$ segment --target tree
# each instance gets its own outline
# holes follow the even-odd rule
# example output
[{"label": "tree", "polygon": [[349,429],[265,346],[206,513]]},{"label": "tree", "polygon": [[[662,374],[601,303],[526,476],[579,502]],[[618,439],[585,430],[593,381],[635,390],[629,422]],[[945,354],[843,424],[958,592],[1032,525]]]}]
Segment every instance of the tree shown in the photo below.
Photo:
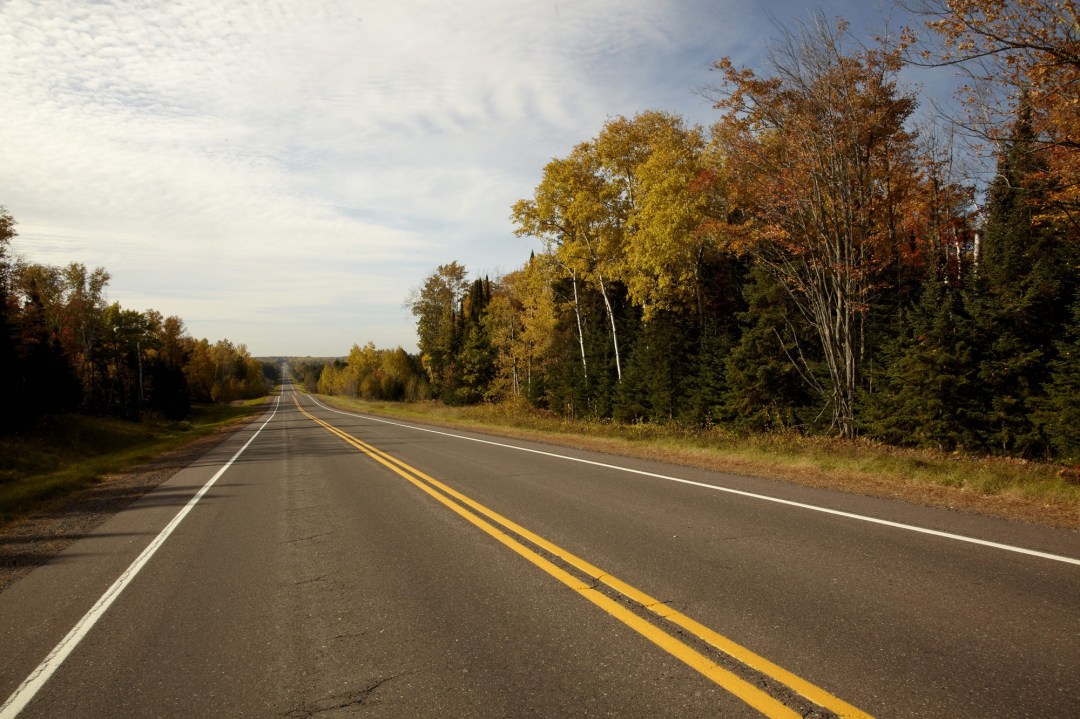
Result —
[{"label": "tree", "polygon": [[102,319],[106,305],[104,291],[110,279],[108,272],[100,267],[90,272],[82,263],[71,263],[59,271],[63,289],[62,304],[60,308],[60,340],[66,354],[69,358],[83,387],[83,408],[91,412],[101,412],[106,410],[107,356],[104,343],[105,337]]},{"label": "tree", "polygon": [[871,435],[892,444],[927,447],[950,451],[959,448],[970,450],[981,449],[986,418],[987,388],[978,379],[976,372],[979,362],[982,337],[968,311],[963,291],[945,281],[944,262],[939,262],[923,287],[923,294],[918,304],[906,312],[899,331],[882,354],[886,367],[872,393],[866,399],[866,412],[862,423]]},{"label": "tree", "polygon": [[1080,249],[1061,223],[1038,212],[1048,189],[1045,179],[1046,156],[1040,151],[1028,111],[1023,106],[1014,125],[1014,138],[1002,144],[997,173],[988,193],[987,212],[972,308],[986,342],[978,372],[991,397],[987,443],[999,451],[1023,455],[1042,454],[1048,443],[1033,415],[1049,377],[1049,364],[1055,359],[1055,343],[1069,321],[1069,308],[1076,293]]},{"label": "tree", "polygon": [[25,406],[25,389],[22,378],[22,369],[17,350],[16,329],[13,320],[15,311],[12,294],[13,270],[9,255],[9,246],[12,239],[17,235],[15,220],[5,208],[0,207],[0,375],[13,383],[12,401],[14,411],[4,412],[0,422],[0,427],[5,428],[17,418],[21,409]]},{"label": "tree", "polygon": [[764,265],[755,265],[743,287],[746,310],[738,315],[743,328],[740,337],[726,358],[726,386],[720,416],[738,427],[757,431],[795,428],[808,429],[817,417],[804,411],[823,390],[819,384],[820,354],[811,342],[813,331],[797,308],[791,294]]},{"label": "tree", "polygon": [[459,386],[453,398],[453,402],[475,403],[484,397],[494,376],[495,366],[493,358],[494,353],[487,330],[487,325],[483,320],[488,310],[492,295],[490,279],[475,279],[461,302],[460,325],[459,331],[460,345],[455,357],[459,378]]},{"label": "tree", "polygon": [[424,368],[427,371],[433,392],[440,396],[453,390],[456,384],[454,360],[460,339],[458,335],[459,305],[468,287],[466,268],[455,261],[441,265],[425,280],[423,285],[412,292],[406,304],[417,319],[418,343]]},{"label": "tree", "polygon": [[925,47],[922,56],[923,64],[956,66],[967,72],[970,82],[962,89],[967,113],[961,124],[976,136],[987,140],[992,148],[1011,138],[1011,121],[1022,108],[1027,108],[1033,141],[1032,150],[1040,155],[1044,168],[1041,175],[1049,191],[1037,198],[1039,211],[1068,221],[1075,230],[1080,224],[1080,113],[1076,110],[1080,92],[1080,18],[1075,0],[924,0],[910,5],[926,17],[928,26],[944,44]]},{"label": "tree", "polygon": [[145,382],[146,374],[143,362],[144,353],[152,348],[155,343],[151,318],[135,310],[125,310],[116,302],[105,309],[102,315],[104,343],[107,347],[104,381],[106,385],[104,410],[133,420],[138,418],[145,399]]},{"label": "tree", "polygon": [[1044,400],[1037,415],[1037,419],[1050,440],[1053,448],[1060,458],[1080,464],[1080,300],[1073,305],[1071,321],[1061,339],[1056,343],[1057,357],[1050,365],[1051,377]]},{"label": "tree", "polygon": [[643,318],[647,323],[656,311],[681,311],[689,307],[702,311],[702,265],[714,239],[710,232],[710,220],[727,216],[719,173],[707,163],[705,132],[698,126],[687,128],[678,116],[654,111],[640,114],[631,120],[621,117],[608,122],[596,141],[601,161],[623,187],[625,237],[618,276],[626,287],[630,300],[643,309]]},{"label": "tree", "polygon": [[721,153],[722,168],[731,179],[735,201],[744,209],[743,221],[728,223],[726,241],[733,250],[749,253],[777,278],[817,335],[829,381],[823,387],[835,429],[846,438],[856,434],[855,405],[865,351],[865,315],[881,279],[881,270],[900,252],[902,238],[912,231],[904,225],[913,214],[903,210],[918,179],[917,146],[904,125],[916,105],[912,97],[898,94],[895,78],[901,66],[899,51],[868,50],[846,53],[842,45],[845,24],[833,32],[819,15],[817,23],[789,36],[772,54],[774,77],[762,78],[723,59],[716,65],[725,78],[717,106],[726,112],[714,131]]},{"label": "tree", "polygon": [[490,398],[523,396],[533,403],[539,402],[542,396],[549,352],[553,343],[557,318],[557,304],[553,285],[555,277],[556,264],[551,256],[533,254],[522,268],[505,276],[497,283],[484,320],[490,340],[495,351],[496,379]]},{"label": "tree", "polygon": [[36,281],[32,277],[27,285],[21,292],[23,299],[19,320],[18,351],[21,367],[21,376],[15,377],[16,397],[19,393],[20,379],[23,398],[23,412],[32,415],[45,414],[77,408],[81,395],[81,388],[59,342],[57,327],[47,311]]},{"label": "tree", "polygon": [[566,159],[554,159],[544,168],[543,177],[531,200],[519,200],[513,207],[512,217],[517,226],[514,233],[519,236],[527,235],[540,238],[571,279],[582,363],[587,375],[585,344],[578,279],[595,284],[607,315],[616,374],[621,380],[622,370],[618,326],[614,304],[612,280],[619,272],[626,219],[627,189],[623,183],[610,180],[597,150],[597,141],[577,145]]}]

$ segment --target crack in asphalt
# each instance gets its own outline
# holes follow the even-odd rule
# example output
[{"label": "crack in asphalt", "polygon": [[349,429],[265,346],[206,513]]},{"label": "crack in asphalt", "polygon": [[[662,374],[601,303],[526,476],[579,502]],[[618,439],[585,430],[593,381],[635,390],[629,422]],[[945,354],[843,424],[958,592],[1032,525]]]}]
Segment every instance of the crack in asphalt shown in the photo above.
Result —
[{"label": "crack in asphalt", "polygon": [[360,690],[331,696],[323,699],[308,703],[288,711],[280,715],[289,719],[306,719],[327,712],[365,704],[376,690],[386,683],[403,675],[399,674],[377,680]]},{"label": "crack in asphalt", "polygon": [[306,541],[317,538],[334,534],[336,532],[330,531],[332,532],[325,532],[307,536],[293,539],[286,541],[286,544],[290,544],[299,542]]},{"label": "crack in asphalt", "polygon": [[356,638],[365,636],[369,632],[365,631],[358,631],[360,632],[347,633],[339,634],[333,637],[332,640],[349,639]]},{"label": "crack in asphalt", "polygon": [[304,584],[316,582],[320,581],[332,575],[332,573],[327,573],[311,578],[297,581],[293,583],[293,586],[298,586]]}]

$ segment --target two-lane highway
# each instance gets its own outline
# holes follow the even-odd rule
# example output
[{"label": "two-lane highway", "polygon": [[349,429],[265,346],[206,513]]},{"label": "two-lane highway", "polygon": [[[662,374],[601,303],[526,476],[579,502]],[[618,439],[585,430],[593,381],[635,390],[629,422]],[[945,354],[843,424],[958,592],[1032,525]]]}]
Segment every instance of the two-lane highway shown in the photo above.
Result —
[{"label": "two-lane highway", "polygon": [[288,385],[267,414],[0,595],[0,696],[9,697],[0,717],[233,716],[619,716],[1073,717],[1080,713],[1080,536],[1072,533],[818,490],[366,417],[326,407]]}]

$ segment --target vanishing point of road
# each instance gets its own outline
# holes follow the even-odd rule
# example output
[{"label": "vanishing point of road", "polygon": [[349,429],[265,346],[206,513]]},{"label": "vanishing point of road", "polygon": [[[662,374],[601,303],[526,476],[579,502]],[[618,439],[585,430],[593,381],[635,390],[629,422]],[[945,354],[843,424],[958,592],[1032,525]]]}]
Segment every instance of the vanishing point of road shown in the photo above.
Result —
[{"label": "vanishing point of road", "polygon": [[896,502],[354,414],[326,407],[287,383],[264,415],[0,594],[0,719],[15,717],[783,717],[1072,718],[1080,715],[1080,534]]}]

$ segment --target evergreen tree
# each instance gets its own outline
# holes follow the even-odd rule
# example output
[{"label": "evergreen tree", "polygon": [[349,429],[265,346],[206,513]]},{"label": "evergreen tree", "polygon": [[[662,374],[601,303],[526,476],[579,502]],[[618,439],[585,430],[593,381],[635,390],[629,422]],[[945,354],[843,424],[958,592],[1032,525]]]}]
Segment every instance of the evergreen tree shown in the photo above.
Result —
[{"label": "evergreen tree", "polygon": [[644,323],[629,355],[623,377],[618,387],[613,410],[613,418],[622,421],[646,420],[663,422],[679,418],[683,415],[688,391],[692,388],[697,361],[698,333],[693,318],[671,312],[656,312],[648,322]]},{"label": "evergreen tree", "polygon": [[685,400],[679,414],[681,421],[704,426],[719,421],[725,416],[724,404],[729,388],[727,374],[727,360],[741,334],[740,317],[747,309],[742,287],[747,283],[748,266],[746,261],[725,253],[716,253],[709,256],[703,256],[699,270],[702,280],[695,314],[697,346],[692,358],[693,372],[687,383]]},{"label": "evergreen tree", "polygon": [[1076,292],[1076,243],[1067,241],[1063,226],[1039,216],[1035,209],[1048,191],[1042,178],[1045,167],[1030,122],[1029,111],[1022,105],[1013,140],[1004,147],[999,160],[998,174],[989,191],[987,218],[978,266],[978,277],[971,306],[985,343],[978,375],[990,397],[986,443],[998,451],[1026,456],[1045,453],[1048,441],[1034,420],[1034,411],[1049,379],[1050,365],[1056,354],[1055,342],[1069,321],[1068,311]]},{"label": "evergreen tree", "polygon": [[1080,301],[1073,304],[1071,321],[1062,340],[1056,343],[1058,356],[1051,364],[1051,379],[1047,387],[1045,400],[1036,417],[1050,440],[1053,449],[1060,458],[1076,463],[1080,462]]},{"label": "evergreen tree", "polygon": [[985,390],[978,378],[977,331],[967,312],[962,292],[948,284],[937,274],[926,281],[920,303],[903,314],[896,338],[884,346],[881,355],[885,368],[870,392],[864,395],[865,414],[863,428],[872,436],[892,444],[953,450],[958,447],[973,448],[980,444],[979,428],[984,420]]},{"label": "evergreen tree", "polygon": [[482,320],[491,298],[490,279],[475,280],[462,300],[454,363],[455,370],[452,390],[444,394],[443,399],[453,404],[478,402],[483,398],[495,374],[494,352]]},{"label": "evergreen tree", "polygon": [[470,285],[466,279],[467,269],[455,261],[438,267],[432,275],[425,279],[424,284],[413,292],[406,304],[417,319],[418,343],[425,369],[429,376],[433,392],[440,397],[449,396],[456,390],[458,382],[458,370],[455,363],[456,355],[461,346],[462,332],[462,317],[459,309],[464,295],[469,291]]},{"label": "evergreen tree", "polygon": [[825,397],[828,393],[811,372],[819,353],[814,344],[813,334],[791,301],[786,290],[762,268],[754,267],[744,288],[747,310],[738,316],[744,324],[742,335],[727,358],[725,413],[733,425],[747,429],[762,430],[790,427],[809,428],[821,414],[811,412],[816,396]]}]

